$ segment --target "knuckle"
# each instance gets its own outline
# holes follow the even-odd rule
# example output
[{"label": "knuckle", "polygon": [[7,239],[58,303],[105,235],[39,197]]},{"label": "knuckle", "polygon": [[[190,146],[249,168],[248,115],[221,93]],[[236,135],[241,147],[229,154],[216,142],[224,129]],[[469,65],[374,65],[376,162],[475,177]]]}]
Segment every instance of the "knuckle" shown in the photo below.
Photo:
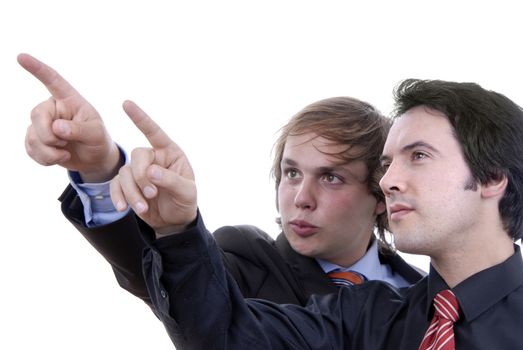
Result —
[{"label": "knuckle", "polygon": [[34,134],[29,129],[26,135],[25,144],[26,144],[26,148],[30,147],[34,147],[37,143],[37,140]]},{"label": "knuckle", "polygon": [[30,113],[30,118],[33,123],[41,119],[41,115],[39,106],[37,106],[33,108]]},{"label": "knuckle", "polygon": [[32,159],[36,160],[36,155],[34,151],[34,149],[31,145],[26,142],[25,146],[26,150],[26,152]]},{"label": "knuckle", "polygon": [[33,122],[41,120],[46,117],[49,118],[49,116],[53,114],[54,110],[54,100],[49,100],[42,102],[37,105],[32,109],[30,113],[30,117]]},{"label": "knuckle", "polygon": [[126,177],[130,170],[130,165],[128,164],[123,165],[125,166],[120,167],[119,171],[118,172],[118,179],[119,181],[121,177]]},{"label": "knuckle", "polygon": [[40,156],[41,164],[47,166],[49,166],[57,164],[57,160],[52,155],[46,154],[41,154]]},{"label": "knuckle", "polygon": [[35,154],[34,152],[31,156],[35,161],[41,165],[46,166],[50,166],[55,164],[49,159],[49,158],[44,155],[40,154]]},{"label": "knuckle", "polygon": [[143,149],[145,148],[141,147],[136,147],[138,148],[134,148],[131,153],[133,155],[139,155],[142,151],[143,153]]},{"label": "knuckle", "polygon": [[149,154],[150,154],[151,150],[150,148],[143,147],[140,147],[133,149],[131,153],[131,158],[135,160],[143,159],[145,157]]},{"label": "knuckle", "polygon": [[54,145],[58,140],[55,136],[50,133],[42,133],[40,136],[40,141],[45,145]]}]

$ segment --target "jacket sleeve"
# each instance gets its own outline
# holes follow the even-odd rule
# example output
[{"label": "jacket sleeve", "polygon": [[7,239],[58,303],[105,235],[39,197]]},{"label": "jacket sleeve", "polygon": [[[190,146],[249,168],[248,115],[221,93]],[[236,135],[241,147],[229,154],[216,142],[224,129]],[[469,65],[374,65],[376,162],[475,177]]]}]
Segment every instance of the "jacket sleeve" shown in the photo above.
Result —
[{"label": "jacket sleeve", "polygon": [[226,272],[220,252],[213,237],[206,230],[199,215],[197,220],[187,231],[149,242],[150,246],[146,248],[143,261],[145,279],[157,314],[177,348],[184,349],[330,349],[337,348],[349,349],[354,348],[350,341],[351,330],[358,322],[361,303],[371,294],[363,290],[355,291],[355,297],[350,299],[353,306],[353,312],[344,313],[350,317],[342,317],[343,300],[347,301],[343,294],[350,290],[346,287],[344,292],[321,297],[312,297],[306,308],[291,304],[279,305],[265,300],[253,299],[244,299],[232,277]]},{"label": "jacket sleeve", "polygon": [[113,223],[95,228],[86,228],[83,211],[83,206],[74,189],[69,185],[59,199],[61,202],[61,208],[64,215],[73,225],[102,256],[108,261],[112,268],[118,283],[121,287],[142,300],[152,308],[152,304],[145,283],[142,271],[142,256],[145,245],[142,235],[146,235],[151,231],[149,227],[133,214],[132,212],[121,219]]}]

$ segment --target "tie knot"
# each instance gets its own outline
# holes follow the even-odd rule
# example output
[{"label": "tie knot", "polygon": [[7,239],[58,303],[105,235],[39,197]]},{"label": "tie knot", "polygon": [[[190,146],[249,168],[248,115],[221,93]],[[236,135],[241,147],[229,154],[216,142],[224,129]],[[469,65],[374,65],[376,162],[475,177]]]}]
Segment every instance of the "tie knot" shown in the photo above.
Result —
[{"label": "tie knot", "polygon": [[443,290],[436,295],[434,299],[435,315],[437,317],[441,317],[447,320],[454,322],[458,321],[459,315],[459,304],[454,294],[451,290]]},{"label": "tie knot", "polygon": [[366,281],[365,276],[355,271],[335,271],[328,273],[329,278],[331,279],[333,283],[339,286],[344,285],[355,285],[360,284]]}]

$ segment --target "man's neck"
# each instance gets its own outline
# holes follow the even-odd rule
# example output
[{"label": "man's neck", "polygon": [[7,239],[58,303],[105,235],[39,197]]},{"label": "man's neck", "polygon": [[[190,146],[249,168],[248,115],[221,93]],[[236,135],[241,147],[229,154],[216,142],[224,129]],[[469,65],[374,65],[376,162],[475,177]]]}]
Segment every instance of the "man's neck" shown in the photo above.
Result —
[{"label": "man's neck", "polygon": [[488,240],[478,239],[472,240],[458,249],[445,252],[436,256],[431,257],[431,264],[451,288],[455,286],[471,276],[483,270],[502,263],[514,254],[514,244],[511,238],[503,230],[503,234],[493,237]]}]

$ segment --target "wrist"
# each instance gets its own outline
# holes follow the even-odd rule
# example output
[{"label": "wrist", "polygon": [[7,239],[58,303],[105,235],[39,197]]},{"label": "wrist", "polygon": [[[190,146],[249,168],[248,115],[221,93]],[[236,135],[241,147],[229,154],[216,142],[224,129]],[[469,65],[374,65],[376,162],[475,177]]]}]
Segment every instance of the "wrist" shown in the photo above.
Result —
[{"label": "wrist", "polygon": [[97,167],[96,171],[90,172],[82,171],[84,172],[79,172],[81,178],[84,183],[99,183],[106,182],[110,180],[117,175],[119,170],[125,163],[125,157],[122,153],[117,145],[113,143],[110,151],[105,161],[100,162],[98,167]]},{"label": "wrist", "polygon": [[188,226],[189,225],[174,225],[165,227],[159,228],[154,229],[156,239],[158,239],[172,235],[180,233],[186,230]]},{"label": "wrist", "polygon": [[152,228],[154,229],[156,239],[158,239],[176,234],[182,233],[182,232],[186,231],[196,224],[198,214],[195,212],[192,219],[183,224],[172,225],[161,227]]}]

